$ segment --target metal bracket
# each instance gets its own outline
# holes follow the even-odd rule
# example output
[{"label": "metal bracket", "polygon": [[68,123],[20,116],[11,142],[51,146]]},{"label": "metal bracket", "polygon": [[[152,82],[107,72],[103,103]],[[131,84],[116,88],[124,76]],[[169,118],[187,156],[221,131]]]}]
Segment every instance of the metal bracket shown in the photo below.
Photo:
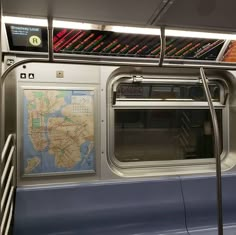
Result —
[{"label": "metal bracket", "polygon": [[132,77],[134,83],[141,83],[143,80],[143,76],[136,76],[138,75]]},{"label": "metal bracket", "polygon": [[11,66],[15,63],[14,59],[7,59],[6,64],[7,66]]}]

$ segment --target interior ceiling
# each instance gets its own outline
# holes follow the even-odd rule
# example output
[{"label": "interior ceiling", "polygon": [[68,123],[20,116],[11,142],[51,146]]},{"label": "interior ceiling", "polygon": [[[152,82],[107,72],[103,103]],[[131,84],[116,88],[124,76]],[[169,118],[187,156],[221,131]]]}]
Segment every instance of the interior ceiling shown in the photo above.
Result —
[{"label": "interior ceiling", "polygon": [[236,30],[236,0],[175,0],[173,3],[159,21],[154,24],[158,25],[162,24],[174,27],[178,27],[208,29],[224,31],[235,32]]},{"label": "interior ceiling", "polygon": [[93,22],[104,23],[108,23],[140,25],[146,25],[151,19],[155,15],[159,8],[162,8],[163,0],[147,0],[143,1],[139,0],[52,0],[3,0],[3,10],[4,14],[9,15],[30,15],[46,17],[48,13],[48,5],[50,4],[52,9],[52,13],[55,18],[61,18],[71,20]]},{"label": "interior ceiling", "polygon": [[118,0],[45,0],[3,0],[3,11],[4,15],[24,16],[47,17],[48,13],[48,6],[51,6],[53,17],[68,20],[99,23],[106,24],[117,24],[147,26],[158,26],[163,25],[173,27],[193,29],[201,29],[234,32],[236,31],[236,22],[235,18],[236,0]]}]

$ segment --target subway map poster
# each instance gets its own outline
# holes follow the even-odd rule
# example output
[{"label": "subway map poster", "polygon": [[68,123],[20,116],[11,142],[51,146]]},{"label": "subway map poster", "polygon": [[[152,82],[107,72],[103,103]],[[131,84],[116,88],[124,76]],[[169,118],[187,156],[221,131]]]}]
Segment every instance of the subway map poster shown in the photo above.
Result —
[{"label": "subway map poster", "polygon": [[23,160],[24,164],[23,175],[25,176],[42,174],[67,173],[72,173],[95,172],[94,120],[94,90],[46,90],[24,89],[23,116]]}]

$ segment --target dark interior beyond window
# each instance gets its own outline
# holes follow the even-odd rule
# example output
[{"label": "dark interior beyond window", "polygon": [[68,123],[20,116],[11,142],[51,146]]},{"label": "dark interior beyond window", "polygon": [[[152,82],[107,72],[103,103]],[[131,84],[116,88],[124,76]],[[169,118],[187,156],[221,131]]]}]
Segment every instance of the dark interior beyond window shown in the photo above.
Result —
[{"label": "dark interior beyond window", "polygon": [[[192,159],[214,158],[213,145],[213,131],[212,129],[210,113],[208,109],[179,109],[159,110],[155,109],[149,110],[137,110],[115,110],[115,157],[122,162],[157,161]],[[222,110],[216,110],[221,136],[222,137]]]}]

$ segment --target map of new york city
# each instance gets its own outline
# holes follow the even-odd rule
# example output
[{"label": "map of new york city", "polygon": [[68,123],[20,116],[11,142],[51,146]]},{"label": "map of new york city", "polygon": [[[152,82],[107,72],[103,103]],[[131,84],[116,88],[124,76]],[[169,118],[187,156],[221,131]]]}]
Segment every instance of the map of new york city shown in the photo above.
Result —
[{"label": "map of new york city", "polygon": [[24,147],[23,151],[24,163],[24,175],[64,172],[81,172],[94,170],[95,166],[94,129],[94,91],[90,90],[24,90]]}]

